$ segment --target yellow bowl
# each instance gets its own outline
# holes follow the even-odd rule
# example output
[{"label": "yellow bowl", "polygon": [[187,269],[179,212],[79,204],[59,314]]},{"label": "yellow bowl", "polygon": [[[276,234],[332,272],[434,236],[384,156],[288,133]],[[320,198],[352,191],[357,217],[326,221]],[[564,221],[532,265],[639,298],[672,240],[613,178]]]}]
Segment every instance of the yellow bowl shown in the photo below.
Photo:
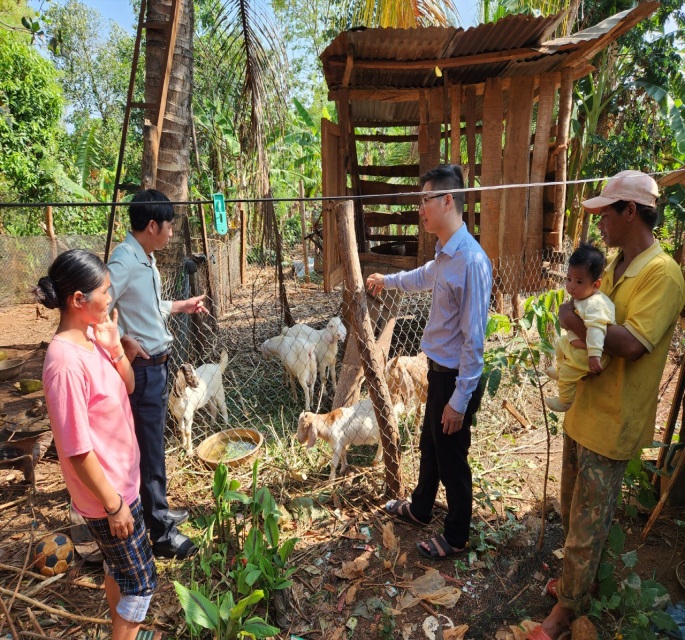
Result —
[{"label": "yellow bowl", "polygon": [[223,463],[230,468],[237,467],[254,459],[263,443],[263,437],[257,430],[249,428],[234,428],[219,432],[205,439],[197,448],[197,456],[211,469],[216,469],[219,463]]}]

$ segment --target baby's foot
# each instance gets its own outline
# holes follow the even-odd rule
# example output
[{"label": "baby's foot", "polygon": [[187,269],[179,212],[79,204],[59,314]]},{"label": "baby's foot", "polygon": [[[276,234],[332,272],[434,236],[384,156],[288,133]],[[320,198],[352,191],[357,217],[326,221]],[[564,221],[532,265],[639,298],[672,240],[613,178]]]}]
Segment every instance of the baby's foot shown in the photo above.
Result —
[{"label": "baby's foot", "polygon": [[562,402],[557,396],[553,396],[551,397],[546,397],[545,402],[546,406],[553,411],[558,412],[564,412],[568,411],[572,404],[567,404]]},{"label": "baby's foot", "polygon": [[559,376],[557,368],[554,366],[550,366],[545,370],[545,374],[550,378],[555,380],[559,380]]}]

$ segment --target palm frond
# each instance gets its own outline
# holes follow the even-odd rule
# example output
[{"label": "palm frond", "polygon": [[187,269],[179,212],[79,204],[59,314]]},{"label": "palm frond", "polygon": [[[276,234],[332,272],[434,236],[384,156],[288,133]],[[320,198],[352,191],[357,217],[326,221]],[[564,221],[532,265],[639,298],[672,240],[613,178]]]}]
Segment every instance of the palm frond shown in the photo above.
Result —
[{"label": "palm frond", "polygon": [[92,168],[97,165],[102,146],[98,135],[100,126],[100,122],[95,120],[84,130],[77,143],[76,152],[75,165],[78,169],[78,181],[81,187],[86,188]]}]

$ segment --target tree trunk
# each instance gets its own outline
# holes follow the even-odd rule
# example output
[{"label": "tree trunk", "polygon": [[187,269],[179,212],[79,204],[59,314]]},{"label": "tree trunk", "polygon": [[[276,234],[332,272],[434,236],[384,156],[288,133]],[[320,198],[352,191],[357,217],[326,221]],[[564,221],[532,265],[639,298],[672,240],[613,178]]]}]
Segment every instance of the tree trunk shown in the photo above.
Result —
[{"label": "tree trunk", "polygon": [[375,339],[366,301],[366,295],[358,256],[354,227],[354,205],[349,199],[338,204],[335,212],[338,231],[339,246],[345,275],[345,282],[350,291],[350,313],[353,325],[350,338],[356,341],[379,429],[385,467],[386,471],[385,475],[388,498],[403,498],[403,491],[401,471],[400,438],[391,398],[384,374],[384,364],[382,356]]},{"label": "tree trunk", "polygon": [[[173,201],[182,201],[188,199],[188,179],[192,141],[192,108],[194,7],[193,0],[178,0],[181,2],[174,54],[167,95],[164,122],[160,140],[155,187]],[[149,29],[146,38],[145,102],[156,103],[163,83],[166,65],[166,36],[163,32]],[[186,248],[188,229],[186,206],[175,206],[177,216],[174,226],[175,234],[166,250],[159,255],[163,263],[180,266]],[[170,21],[172,13],[172,0],[148,0],[147,17],[148,22]],[[144,141],[144,157],[150,156],[148,150],[153,141],[150,135],[146,135]],[[147,168],[143,166],[143,176]]]}]

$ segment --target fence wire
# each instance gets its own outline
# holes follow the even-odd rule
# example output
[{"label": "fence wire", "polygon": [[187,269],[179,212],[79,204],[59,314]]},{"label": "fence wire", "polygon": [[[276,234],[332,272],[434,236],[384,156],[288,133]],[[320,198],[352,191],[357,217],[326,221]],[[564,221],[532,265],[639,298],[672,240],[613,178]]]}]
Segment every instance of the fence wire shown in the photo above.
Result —
[{"label": "fence wire", "polygon": [[[328,295],[319,284],[306,284],[291,272],[287,279],[287,293],[294,320],[315,330],[305,337],[299,329],[296,337],[285,341],[293,332],[283,324],[274,265],[247,264],[246,283],[230,291],[230,303],[221,305],[210,299],[207,304],[216,311],[212,317],[174,315],[170,325],[175,338],[170,361],[170,385],[172,389],[184,364],[189,364],[196,370],[203,365],[220,363],[223,350],[229,359],[222,376],[227,418],[207,412],[209,398],[194,400],[204,406],[194,413],[191,438],[194,450],[208,437],[225,428],[254,428],[268,439],[275,435],[287,441],[298,432],[298,421],[305,410],[331,415],[316,424],[348,432],[323,438],[320,430],[315,450],[321,453],[324,476],[330,472],[324,463],[335,455],[337,437],[348,443],[350,464],[370,465],[376,453],[376,417],[362,363],[352,346],[354,334],[347,322],[349,293],[341,286]],[[366,296],[374,332],[386,359],[385,377],[396,411],[401,449],[401,466],[404,484],[409,487],[418,473],[418,436],[422,422],[427,383],[427,363],[419,348],[431,306],[431,292],[406,294],[395,290],[382,293],[382,305]],[[565,256],[559,255],[551,262],[541,253],[523,261],[518,256],[494,265],[495,284],[491,301],[492,311],[520,317],[525,299],[565,284]],[[161,271],[165,296],[178,300],[206,290],[215,261],[212,255],[194,277],[182,269]],[[169,416],[168,446],[179,447],[181,436],[173,417]],[[307,421],[300,420],[300,455],[307,456],[308,436]],[[313,377],[302,377],[308,361],[307,344],[313,345]],[[336,397],[331,372],[322,374],[323,360],[334,366],[339,391]],[[345,398],[353,407],[342,415],[329,412]],[[341,333],[335,329],[338,323],[345,327]],[[325,381],[323,395],[320,378],[323,374]]]},{"label": "fence wire", "polygon": [[[288,329],[284,323],[274,262],[248,260],[241,264],[240,236],[210,240],[209,256],[192,261],[184,257],[181,264],[160,266],[164,299],[178,300],[205,293],[211,314],[190,316],[182,314],[171,316],[169,327],[175,338],[169,360],[171,399],[167,437],[168,448],[195,450],[205,439],[226,428],[254,428],[268,440],[278,437],[286,442],[298,431],[298,421],[303,410],[328,414],[344,400],[353,408],[317,421],[338,435],[325,437],[320,428],[315,451],[321,452],[322,466],[341,447],[336,438],[350,447],[350,463],[370,464],[375,455],[378,429],[363,364],[353,345],[355,337],[348,323],[350,295],[341,286],[328,295],[323,290],[320,274],[312,273],[313,283],[304,283],[293,270],[286,270],[287,299],[295,321],[311,329]],[[410,486],[418,469],[418,439],[426,396],[427,363],[420,351],[421,337],[430,312],[431,292],[404,294],[398,291],[385,291],[379,299],[366,296],[374,331],[386,363],[385,377],[396,411],[399,434],[402,473],[405,486]],[[103,255],[104,237],[85,236],[14,238],[0,235],[0,306],[32,302],[30,290],[60,252],[79,246]],[[565,285],[565,254],[554,254],[553,260],[541,252],[531,256],[513,256],[494,265],[494,287],[491,301],[492,311],[520,317],[526,297]],[[195,375],[206,378],[220,366],[225,351],[221,385],[223,398],[208,397],[205,384],[194,388],[185,383]],[[189,444],[180,428],[180,414],[175,416],[173,395],[187,393],[192,406]],[[303,431],[306,424],[300,421],[300,455],[307,456],[308,434]],[[332,386],[337,378],[338,392]]]}]

